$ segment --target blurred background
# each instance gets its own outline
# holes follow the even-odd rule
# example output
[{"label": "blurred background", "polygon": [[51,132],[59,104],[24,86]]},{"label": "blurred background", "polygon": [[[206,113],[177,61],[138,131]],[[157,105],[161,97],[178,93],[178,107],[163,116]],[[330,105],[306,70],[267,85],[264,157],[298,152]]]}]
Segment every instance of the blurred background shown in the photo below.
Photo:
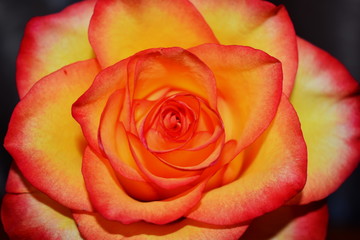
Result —
[{"label": "blurred background", "polygon": [[[360,0],[311,0],[287,1],[283,3],[282,1],[272,0],[276,4],[284,4],[288,10],[294,24],[297,34],[317,46],[327,51],[342,62],[356,79],[360,81]],[[77,1],[73,0],[0,0],[0,126],[0,202],[5,192],[4,188],[10,165],[11,158],[4,149],[2,145],[12,111],[18,100],[15,83],[15,62],[26,22],[32,17],[58,12],[66,6]],[[360,239],[360,193],[359,189],[360,179],[360,167],[352,175],[341,187],[338,191],[331,195],[328,200],[330,215],[330,220],[328,236],[327,240],[351,240]],[[0,239],[6,239],[2,229],[0,223]]]}]

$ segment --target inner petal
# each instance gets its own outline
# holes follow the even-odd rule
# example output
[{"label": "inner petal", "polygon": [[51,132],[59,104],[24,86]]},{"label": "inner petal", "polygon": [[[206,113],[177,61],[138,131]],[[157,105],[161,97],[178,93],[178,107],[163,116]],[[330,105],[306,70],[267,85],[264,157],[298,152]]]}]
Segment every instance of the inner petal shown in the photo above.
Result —
[{"label": "inner petal", "polygon": [[182,127],[182,120],[184,120],[181,112],[177,111],[177,109],[166,109],[162,114],[162,121],[163,125],[167,131],[177,133],[181,131]]},{"label": "inner petal", "polygon": [[200,108],[199,100],[196,97],[189,94],[179,93],[161,100],[152,108],[143,121],[140,131],[140,135],[144,144],[145,144],[151,152],[167,152],[184,146],[193,136],[197,125]]}]

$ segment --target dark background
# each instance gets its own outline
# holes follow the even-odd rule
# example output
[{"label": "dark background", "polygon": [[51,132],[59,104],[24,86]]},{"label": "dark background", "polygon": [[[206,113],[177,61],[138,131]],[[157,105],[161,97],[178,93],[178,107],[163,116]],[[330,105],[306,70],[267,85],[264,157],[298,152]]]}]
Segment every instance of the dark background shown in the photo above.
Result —
[{"label": "dark background", "polygon": [[[294,1],[288,0],[283,3],[287,8],[293,21],[298,35],[332,54],[346,66],[358,82],[360,78],[360,0],[302,0]],[[77,1],[73,0],[1,0],[0,5],[0,109],[0,142],[3,141],[12,111],[18,100],[15,84],[15,61],[26,22],[32,17],[58,12],[66,6]],[[360,184],[360,168],[358,168],[346,182],[342,185],[340,189],[329,197],[330,220],[328,240],[343,239],[351,240],[360,239],[360,193],[358,185]],[[4,193],[4,187],[11,162],[11,158],[1,145],[0,152],[0,201]],[[277,5],[283,1],[272,0]],[[0,239],[3,236],[0,223]]]}]

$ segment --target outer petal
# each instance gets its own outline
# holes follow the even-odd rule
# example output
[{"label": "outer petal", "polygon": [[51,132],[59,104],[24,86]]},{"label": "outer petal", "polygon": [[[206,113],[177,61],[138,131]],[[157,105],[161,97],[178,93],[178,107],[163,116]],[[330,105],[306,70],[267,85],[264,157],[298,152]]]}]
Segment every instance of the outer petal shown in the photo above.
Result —
[{"label": "outer petal", "polygon": [[127,194],[117,180],[111,167],[107,160],[99,157],[89,148],[87,148],[84,155],[83,166],[83,173],[87,188],[93,205],[95,209],[108,219],[115,220],[127,224],[143,220],[157,224],[164,224],[178,219],[185,215],[200,199],[204,184],[200,184],[178,196],[160,201],[145,202],[141,202],[134,199]]},{"label": "outer petal", "polygon": [[248,229],[241,239],[256,240],[276,239],[279,240],[301,240],[305,239],[318,240],[322,240],[326,237],[328,218],[328,212],[327,205],[323,202],[315,202],[308,205],[301,206],[283,207],[279,209],[258,218],[253,221]]},{"label": "outer petal", "polygon": [[283,96],[278,112],[272,124],[266,132],[249,147],[243,152],[243,164],[240,170],[240,177],[236,180],[228,184],[212,190],[206,193],[199,204],[187,217],[203,222],[220,225],[233,224],[246,221],[275,209],[282,205],[303,188],[306,178],[306,147],[302,135],[297,115],[285,96]]},{"label": "outer petal", "polygon": [[358,85],[345,68],[335,59],[325,52],[317,48],[304,40],[298,39],[300,56],[299,69],[295,86],[291,100],[299,116],[308,149],[308,178],[304,189],[300,195],[291,202],[296,203],[306,203],[324,198],[337,189],[358,165],[360,157],[360,98],[358,94],[359,89]]},{"label": "outer petal", "polygon": [[191,0],[201,13],[214,32],[220,43],[226,45],[239,45],[250,46],[264,51],[278,59],[282,62],[284,73],[284,82],[283,91],[289,96],[293,86],[297,68],[297,45],[295,32],[291,21],[285,8],[282,6],[277,7],[267,1],[253,0]]},{"label": "outer petal", "polygon": [[89,33],[91,43],[100,62],[103,67],[111,65],[118,61],[145,49],[160,47],[170,47],[177,46],[186,48],[209,42],[217,42],[211,30],[194,6],[186,0],[176,0],[170,1],[154,0],[148,1],[100,0],[96,5],[90,26]]},{"label": "outer petal", "polygon": [[23,176],[18,168],[14,162],[13,162],[10,169],[7,181],[6,182],[6,189],[5,189],[7,193],[27,193],[37,191]]},{"label": "outer petal", "polygon": [[32,239],[30,240],[44,239],[55,240],[82,239],[75,223],[72,217],[70,210],[62,206],[45,195],[39,192],[31,194],[8,194],[4,196],[2,207],[2,220],[5,229],[11,239]]},{"label": "outer petal", "polygon": [[70,6],[59,13],[31,19],[26,28],[24,36],[17,61],[17,87],[21,98],[27,93],[34,83],[46,75],[59,69],[64,66],[77,61],[89,59],[95,57],[87,37],[89,21],[96,1],[90,0],[77,3]]},{"label": "outer petal", "polygon": [[77,209],[91,209],[87,196],[83,178],[81,172],[81,164],[83,151],[86,143],[82,135],[81,129],[71,115],[71,105],[89,86],[92,80],[99,69],[95,60],[89,60],[70,65],[44,78],[36,84],[26,96],[20,102],[16,107],[13,114],[9,125],[9,129],[5,141],[5,147],[13,157],[19,168],[29,182],[37,188],[49,196],[67,207]]},{"label": "outer petal", "polygon": [[74,217],[78,225],[80,231],[83,236],[88,239],[101,239],[105,240],[122,239],[150,240],[154,239],[175,240],[194,240],[192,239],[201,240],[237,240],[243,233],[247,227],[246,225],[236,226],[218,226],[201,223],[188,219],[184,219],[177,222],[164,225],[158,225],[142,222],[135,223],[127,225],[117,222],[109,221],[101,217],[101,215],[95,214],[81,214],[75,213]]},{"label": "outer petal", "polygon": [[282,74],[281,65],[277,60],[263,52],[248,47],[238,46],[225,46],[213,44],[205,44],[189,50],[196,55],[207,64],[214,74],[216,79],[218,92],[218,109],[222,118],[225,130],[227,140],[235,140],[238,142],[237,151],[238,152],[251,143],[267,128],[274,117],[276,113],[282,92]]}]

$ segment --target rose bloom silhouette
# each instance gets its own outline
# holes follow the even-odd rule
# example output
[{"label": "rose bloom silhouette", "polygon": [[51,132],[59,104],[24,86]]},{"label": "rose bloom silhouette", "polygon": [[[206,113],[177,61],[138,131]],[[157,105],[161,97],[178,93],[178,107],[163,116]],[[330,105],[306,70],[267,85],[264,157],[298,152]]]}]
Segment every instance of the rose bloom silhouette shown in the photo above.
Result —
[{"label": "rose bloom silhouette", "polygon": [[17,61],[17,88],[21,99],[13,112],[4,144],[15,161],[10,171],[2,206],[2,218],[6,233],[13,239],[264,239],[272,237],[283,239],[325,239],[328,215],[325,198],[337,189],[359,164],[360,115],[359,86],[342,64],[325,52],[296,36],[293,26],[285,8],[265,1],[251,0],[148,0],[88,0],[71,5],[59,13],[32,19],[27,25]]}]

